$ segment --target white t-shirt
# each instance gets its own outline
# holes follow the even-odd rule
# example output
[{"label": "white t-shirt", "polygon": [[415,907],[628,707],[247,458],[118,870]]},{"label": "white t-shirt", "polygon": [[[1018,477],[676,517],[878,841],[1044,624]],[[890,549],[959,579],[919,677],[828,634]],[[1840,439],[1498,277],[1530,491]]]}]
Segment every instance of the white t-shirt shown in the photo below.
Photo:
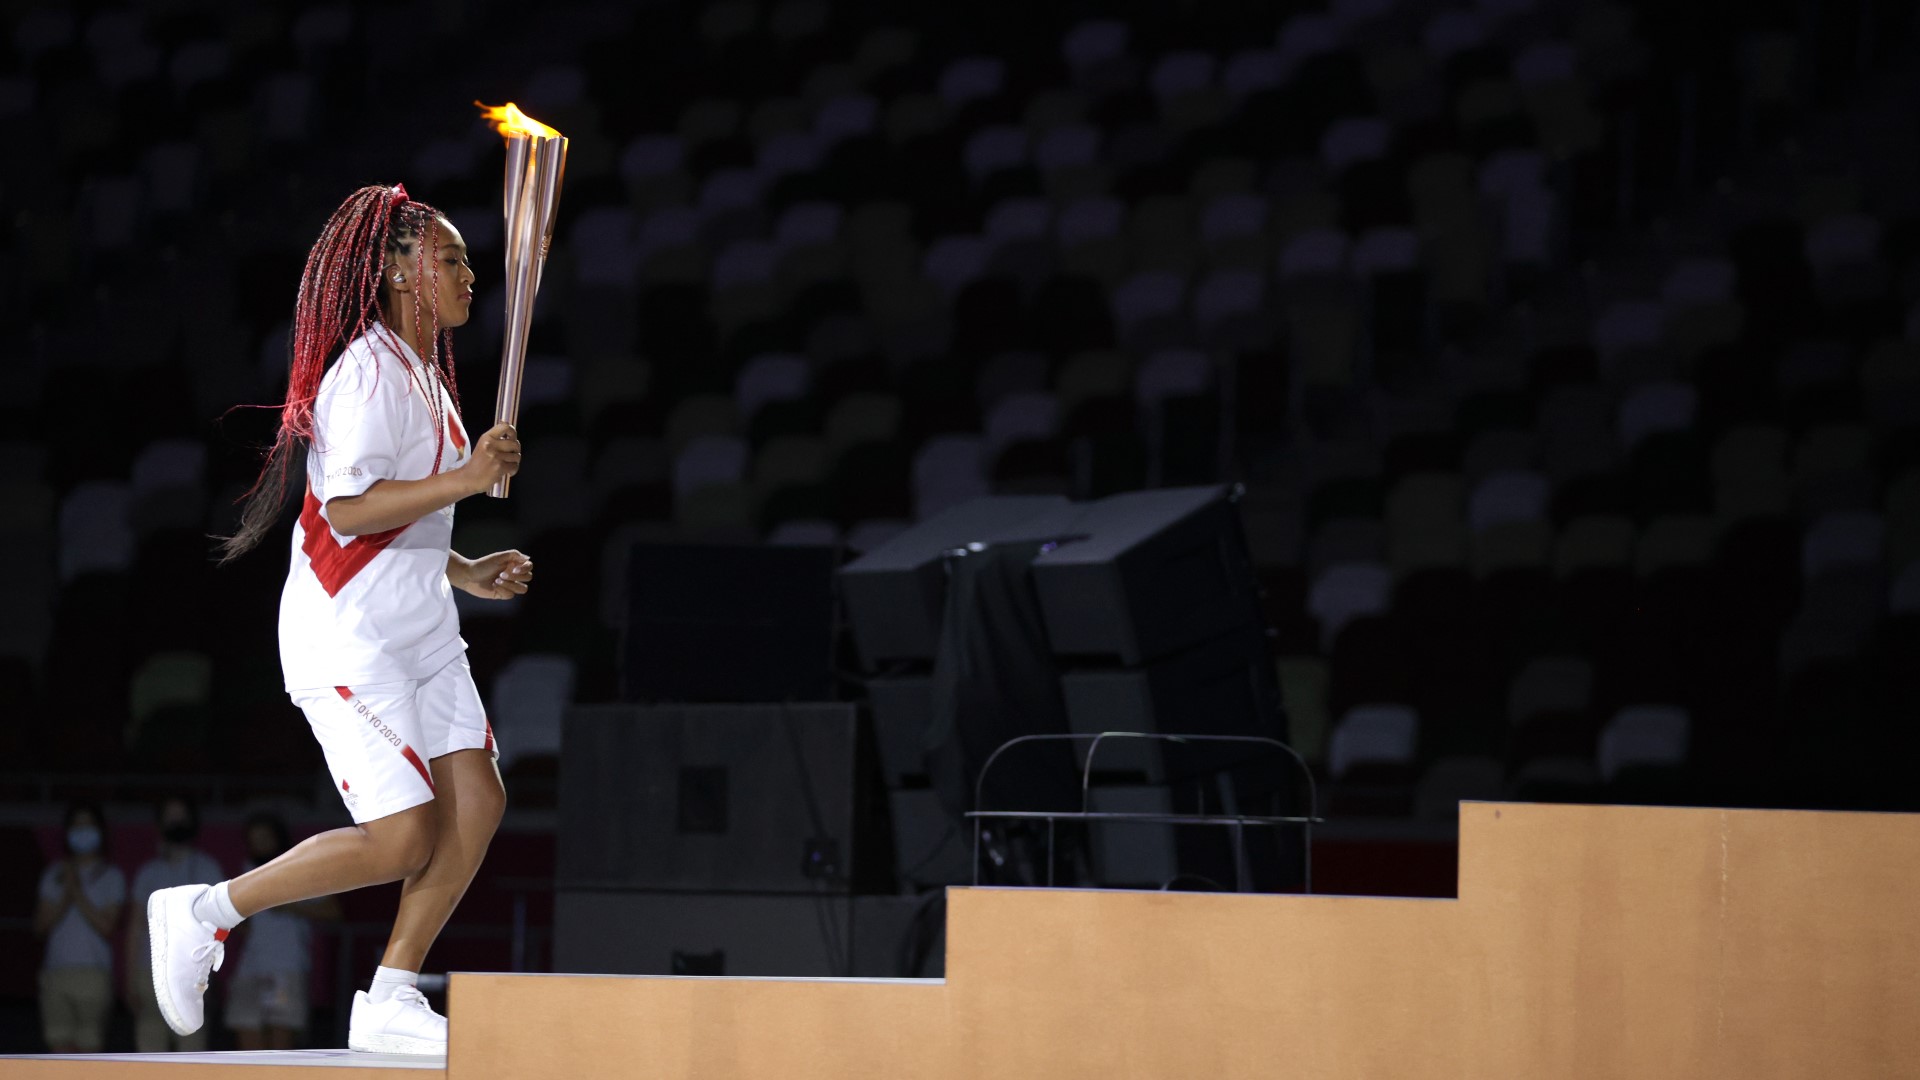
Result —
[{"label": "white t-shirt", "polygon": [[[434,473],[436,443],[440,448],[440,471],[456,468],[467,459],[469,440],[446,390],[400,337],[378,327],[350,344],[323,377],[314,406],[314,441],[308,456],[307,489],[292,540],[290,566],[279,609],[279,641],[287,691],[421,679],[442,668],[465,648],[446,571],[454,520],[452,505],[390,532],[349,537],[333,532],[324,507],[330,499],[360,495],[380,480],[419,480]],[[428,393],[438,396],[442,408],[430,411]],[[443,430],[435,431],[434,412],[444,415]]]},{"label": "white t-shirt", "polygon": [[134,928],[136,947],[128,962],[142,966],[149,964],[148,927],[145,915],[147,901],[152,893],[161,889],[191,884],[214,884],[227,877],[213,858],[197,849],[188,849],[177,857],[159,856],[145,863],[135,873],[130,897],[135,915],[129,924]]},{"label": "white t-shirt", "polygon": [[[111,949],[107,940],[88,923],[76,904],[65,911],[48,936],[43,964],[43,969],[80,968],[110,969],[112,965]],[[79,869],[81,884],[89,900],[96,909],[125,903],[127,893],[126,880],[121,870],[110,864],[99,862],[92,867]],[[47,901],[58,902],[65,893],[61,863],[57,862],[46,869],[39,884],[39,895]]]}]

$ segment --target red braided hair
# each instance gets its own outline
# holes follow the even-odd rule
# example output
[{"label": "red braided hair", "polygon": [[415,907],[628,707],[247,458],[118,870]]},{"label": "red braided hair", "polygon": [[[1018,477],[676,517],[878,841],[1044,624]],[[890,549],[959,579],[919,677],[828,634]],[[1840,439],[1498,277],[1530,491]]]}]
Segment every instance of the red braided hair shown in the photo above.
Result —
[{"label": "red braided hair", "polygon": [[[434,381],[446,386],[456,409],[460,406],[449,332],[438,325],[438,259],[434,257],[442,215],[437,209],[409,198],[403,186],[374,186],[355,190],[330,217],[310,251],[300,282],[290,342],[289,382],[278,432],[254,485],[242,498],[241,526],[232,537],[222,538],[220,562],[228,562],[254,547],[273,526],[287,500],[293,459],[315,439],[313,409],[326,368],[350,343],[371,332],[387,337],[398,355],[407,356],[382,305],[382,271],[389,259],[404,259],[411,239],[415,287],[411,292],[415,327],[430,325],[422,372],[408,371],[420,385],[439,432],[447,427]],[[434,472],[440,471],[443,441],[436,441]]]}]

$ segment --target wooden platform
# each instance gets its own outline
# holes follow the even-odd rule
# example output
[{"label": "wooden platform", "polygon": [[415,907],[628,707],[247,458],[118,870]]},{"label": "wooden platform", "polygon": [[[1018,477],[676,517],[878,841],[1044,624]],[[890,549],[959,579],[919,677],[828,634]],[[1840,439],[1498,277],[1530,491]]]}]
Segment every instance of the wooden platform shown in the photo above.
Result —
[{"label": "wooden platform", "polygon": [[561,1079],[632,1061],[656,1076],[801,1080],[1168,1078],[1605,1078],[1912,1077],[1920,1058],[1920,969],[1920,816],[1486,804],[1463,805],[1459,901],[961,888],[950,895],[946,983],[919,986],[455,975],[451,1075],[485,1064],[493,1076]]},{"label": "wooden platform", "polygon": [[[741,1080],[1180,1078],[1579,1077],[1911,1077],[1920,1058],[1920,943],[1920,816],[1486,804],[1463,805],[1458,901],[957,888],[950,897],[946,981],[712,979],[456,974],[451,984],[450,1078],[564,1078],[609,1075]],[[142,1062],[71,1072],[74,1063],[37,1059],[26,1073],[0,1062],[0,1076],[155,1076],[160,1068]]]}]

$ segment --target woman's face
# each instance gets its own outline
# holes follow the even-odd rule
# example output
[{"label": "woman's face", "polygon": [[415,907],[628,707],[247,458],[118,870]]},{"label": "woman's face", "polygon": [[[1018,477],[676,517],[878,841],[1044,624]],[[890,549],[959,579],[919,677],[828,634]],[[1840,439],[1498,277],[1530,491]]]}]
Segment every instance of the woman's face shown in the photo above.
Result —
[{"label": "woman's face", "polygon": [[72,813],[67,823],[67,847],[71,853],[81,856],[90,856],[98,853],[103,839],[101,824],[91,810],[82,808]]},{"label": "woman's face", "polygon": [[[470,265],[468,250],[462,234],[443,216],[438,220],[436,234],[437,246],[434,251],[421,253],[416,249],[422,238],[410,238],[399,262],[409,277],[427,270],[425,287],[431,288],[437,273],[436,318],[440,327],[458,327],[469,321],[476,277]],[[416,256],[424,255],[426,261],[416,263]]]}]

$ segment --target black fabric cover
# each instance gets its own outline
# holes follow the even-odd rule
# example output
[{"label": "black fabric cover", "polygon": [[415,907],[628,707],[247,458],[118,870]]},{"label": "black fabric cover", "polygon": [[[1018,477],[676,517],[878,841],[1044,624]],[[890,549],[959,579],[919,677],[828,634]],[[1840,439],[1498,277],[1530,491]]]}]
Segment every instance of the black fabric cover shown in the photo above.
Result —
[{"label": "black fabric cover", "polygon": [[949,579],[941,634],[932,675],[934,708],[927,744],[929,773],[945,807],[956,815],[975,809],[1072,810],[1079,808],[1079,779],[1068,742],[1028,744],[1008,751],[990,772],[981,807],[974,807],[976,783],[987,760],[1004,742],[1022,735],[1069,732],[1067,716],[1032,575],[1031,561],[1049,545],[1043,541],[1021,541],[959,550],[947,559]]}]

